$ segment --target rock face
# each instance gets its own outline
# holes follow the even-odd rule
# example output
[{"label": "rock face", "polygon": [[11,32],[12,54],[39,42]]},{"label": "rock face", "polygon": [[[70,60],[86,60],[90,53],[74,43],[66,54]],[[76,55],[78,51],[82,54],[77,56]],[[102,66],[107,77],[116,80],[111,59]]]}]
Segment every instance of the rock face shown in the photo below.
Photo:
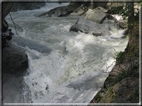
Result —
[{"label": "rock face", "polygon": [[2,53],[2,70],[3,74],[16,75],[23,75],[26,71],[26,70],[28,67],[28,58],[26,54],[25,54],[23,50],[17,49],[13,47],[12,46],[11,44],[10,47],[7,47],[3,48]]},{"label": "rock face", "polygon": [[85,33],[89,33],[94,35],[97,36],[110,35],[109,30],[108,32],[109,28],[109,27],[102,24],[99,24],[95,22],[82,18],[79,18],[75,24],[70,28],[70,31],[75,31],[76,32],[80,31]]}]

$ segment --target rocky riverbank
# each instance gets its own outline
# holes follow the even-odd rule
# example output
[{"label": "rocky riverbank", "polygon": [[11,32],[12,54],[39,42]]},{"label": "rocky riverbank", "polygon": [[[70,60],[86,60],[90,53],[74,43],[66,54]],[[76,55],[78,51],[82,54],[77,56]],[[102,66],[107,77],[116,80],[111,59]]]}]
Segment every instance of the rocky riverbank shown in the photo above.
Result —
[{"label": "rocky riverbank", "polygon": [[135,26],[132,31],[132,32],[129,33],[130,39],[127,47],[125,50],[125,52],[121,52],[117,55],[117,59],[116,64],[112,70],[109,74],[109,75],[105,82],[103,87],[102,88],[92,100],[91,103],[139,103],[139,27],[137,26]]}]

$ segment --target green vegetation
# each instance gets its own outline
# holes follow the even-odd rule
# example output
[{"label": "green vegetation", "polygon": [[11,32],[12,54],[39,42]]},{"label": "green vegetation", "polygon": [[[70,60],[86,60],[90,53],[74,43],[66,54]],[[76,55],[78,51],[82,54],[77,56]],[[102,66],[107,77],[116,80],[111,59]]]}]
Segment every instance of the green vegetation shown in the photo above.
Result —
[{"label": "green vegetation", "polygon": [[122,52],[119,52],[116,56],[116,60],[120,59],[124,53],[125,52],[120,51]]},{"label": "green vegetation", "polygon": [[106,95],[107,95],[111,98],[113,99],[115,97],[115,93],[112,87],[109,87],[107,90]]},{"label": "green vegetation", "polygon": [[99,102],[102,98],[103,97],[99,94],[98,94],[94,97],[96,98],[96,102]]}]

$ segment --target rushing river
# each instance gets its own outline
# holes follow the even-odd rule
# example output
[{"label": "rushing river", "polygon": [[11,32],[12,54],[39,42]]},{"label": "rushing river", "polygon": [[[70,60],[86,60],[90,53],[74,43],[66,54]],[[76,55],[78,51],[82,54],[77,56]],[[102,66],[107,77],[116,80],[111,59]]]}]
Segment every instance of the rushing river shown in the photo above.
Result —
[{"label": "rushing river", "polygon": [[[23,91],[21,95],[24,98],[20,101],[16,100],[16,96],[13,96],[13,101],[9,102],[21,103],[89,103],[91,100],[102,86],[109,73],[115,64],[115,58],[117,53],[124,50],[128,42],[128,38],[122,38],[124,30],[115,30],[111,32],[111,36],[102,36],[104,37],[99,36],[97,37],[89,34],[85,34],[80,32],[69,32],[70,27],[77,21],[78,17],[45,17],[35,17],[46,10],[52,5],[48,5],[48,7],[44,7],[40,9],[36,10],[28,10],[15,12],[11,12],[12,17],[14,22],[22,28],[16,27],[17,35],[16,32],[11,42],[16,45],[20,46],[25,49],[28,56],[29,62],[29,67],[26,74],[23,78]],[[13,24],[9,15],[6,19],[8,22],[13,32],[15,31]],[[54,8],[59,5],[54,4]],[[10,101],[6,100],[3,101],[8,102]],[[15,94],[19,91],[15,91]],[[65,3],[61,5],[66,5]]]}]

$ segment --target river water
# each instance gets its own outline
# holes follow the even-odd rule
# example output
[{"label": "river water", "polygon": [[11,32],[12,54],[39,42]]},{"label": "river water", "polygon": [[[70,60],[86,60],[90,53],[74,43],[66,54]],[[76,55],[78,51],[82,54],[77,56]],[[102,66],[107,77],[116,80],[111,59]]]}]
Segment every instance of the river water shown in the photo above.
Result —
[{"label": "river water", "polygon": [[[97,37],[90,34],[86,34],[79,32],[69,32],[70,27],[76,22],[79,17],[75,16],[65,17],[36,17],[41,13],[51,8],[59,6],[59,4],[52,3],[52,4],[37,10],[27,10],[15,12],[11,12],[11,14],[15,23],[19,25],[16,27],[17,35],[12,22],[9,15],[6,19],[10,25],[10,27],[15,34],[13,38],[12,43],[21,47],[25,49],[27,55],[29,60],[29,68],[27,69],[27,73],[23,78],[23,88],[21,97],[25,98],[20,101],[13,95],[13,101],[9,102],[20,103],[89,103],[103,85],[106,78],[111,70],[115,64],[115,57],[119,52],[124,50],[128,42],[128,38],[122,38],[124,30],[120,30],[115,29],[111,32],[111,36],[105,35],[107,36],[99,36]],[[108,21],[103,25],[108,25]],[[8,100],[5,100],[6,103],[10,101]],[[67,5],[66,3],[60,5]],[[17,27],[20,26],[21,28]]]}]

